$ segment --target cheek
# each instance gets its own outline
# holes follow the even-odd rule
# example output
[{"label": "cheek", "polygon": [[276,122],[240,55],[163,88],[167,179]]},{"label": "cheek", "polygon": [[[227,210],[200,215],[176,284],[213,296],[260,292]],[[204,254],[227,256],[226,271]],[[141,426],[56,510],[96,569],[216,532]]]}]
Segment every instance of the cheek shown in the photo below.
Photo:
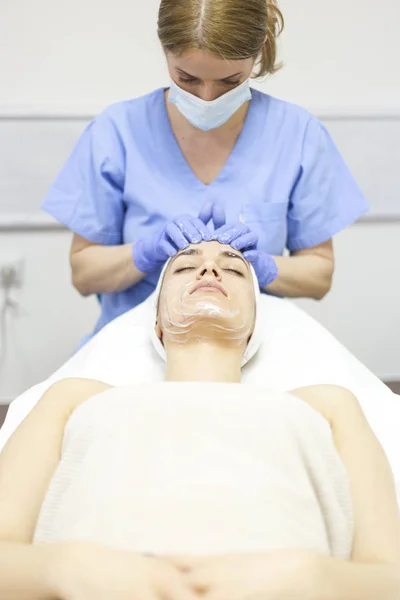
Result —
[{"label": "cheek", "polygon": [[171,276],[164,284],[159,304],[161,317],[165,316],[169,314],[179,312],[179,307],[181,307],[183,300],[187,295],[193,285],[193,276],[183,274]]},{"label": "cheek", "polygon": [[237,285],[235,291],[236,298],[239,305],[242,313],[247,316],[248,315],[252,316],[254,313],[254,309],[255,305],[254,300],[254,292],[252,286],[250,290],[248,283],[246,281],[245,285]]}]

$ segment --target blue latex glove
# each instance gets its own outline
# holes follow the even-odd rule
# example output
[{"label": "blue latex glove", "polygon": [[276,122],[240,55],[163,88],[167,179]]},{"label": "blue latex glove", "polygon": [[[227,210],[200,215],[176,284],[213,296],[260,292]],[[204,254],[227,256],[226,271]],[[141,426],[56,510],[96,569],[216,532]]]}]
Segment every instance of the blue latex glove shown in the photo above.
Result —
[{"label": "blue latex glove", "polygon": [[221,228],[225,225],[226,221],[225,210],[221,205],[211,200],[205,203],[200,211],[199,215],[199,219],[207,226],[212,219],[214,227],[214,231]]},{"label": "blue latex glove", "polygon": [[273,282],[278,277],[278,270],[276,262],[272,256],[266,252],[255,249],[256,250],[247,250],[242,252],[243,257],[250,263],[251,263],[257,276],[260,288],[263,288]]},{"label": "blue latex glove", "polygon": [[258,236],[244,223],[238,222],[233,225],[226,225],[214,232],[212,239],[217,241],[222,244],[230,245],[234,249],[240,251],[245,259],[251,263],[257,276],[260,288],[263,288],[273,282],[278,277],[278,271],[276,263],[273,257],[269,254],[258,249]]},{"label": "blue latex glove", "polygon": [[217,241],[222,244],[230,245],[233,248],[241,252],[245,249],[253,249],[257,248],[258,238],[257,234],[252,231],[246,224],[239,221],[233,225],[225,225],[216,230],[212,236],[212,239]]},{"label": "blue latex glove", "polygon": [[211,233],[207,227],[201,219],[188,215],[182,215],[166,223],[161,232],[151,236],[139,240],[133,244],[132,251],[133,260],[138,270],[144,273],[148,273],[155,270],[163,265],[169,258],[174,256],[180,251],[185,249],[191,244],[197,244],[204,240],[208,242],[211,238]]}]

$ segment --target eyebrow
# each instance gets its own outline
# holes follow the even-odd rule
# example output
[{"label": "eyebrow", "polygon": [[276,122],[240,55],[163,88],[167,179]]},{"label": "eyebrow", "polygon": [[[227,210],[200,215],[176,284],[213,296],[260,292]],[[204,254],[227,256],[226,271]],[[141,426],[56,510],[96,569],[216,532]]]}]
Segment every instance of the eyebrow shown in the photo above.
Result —
[{"label": "eyebrow", "polygon": [[[174,261],[178,258],[182,256],[202,256],[204,251],[197,249],[193,248],[181,252],[174,257],[171,263],[171,266]],[[235,258],[241,260],[248,269],[247,261],[240,255],[230,251],[225,250],[220,252],[218,256],[221,257]]]},{"label": "eyebrow", "polygon": [[[186,72],[178,67],[176,67],[176,70],[181,74],[194,79],[199,79],[199,78]],[[233,74],[221,79],[217,80],[218,81],[225,81],[231,79],[240,75],[243,75],[243,72],[240,72]]]}]

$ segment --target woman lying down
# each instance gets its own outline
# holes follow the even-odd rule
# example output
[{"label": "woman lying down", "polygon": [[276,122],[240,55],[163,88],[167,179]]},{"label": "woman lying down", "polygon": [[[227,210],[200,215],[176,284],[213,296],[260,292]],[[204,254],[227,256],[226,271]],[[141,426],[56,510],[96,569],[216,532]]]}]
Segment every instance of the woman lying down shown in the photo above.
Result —
[{"label": "woman lying down", "polygon": [[347,390],[330,385],[309,387],[282,394],[240,383],[241,366],[248,356],[257,317],[258,291],[250,265],[230,247],[210,242],[189,247],[168,263],[160,284],[155,330],[167,359],[166,382],[118,389],[97,381],[70,379],[53,384],[12,437],[0,457],[0,598],[7,600],[298,600],[394,600],[400,598],[400,521],[391,469],[354,396]]}]

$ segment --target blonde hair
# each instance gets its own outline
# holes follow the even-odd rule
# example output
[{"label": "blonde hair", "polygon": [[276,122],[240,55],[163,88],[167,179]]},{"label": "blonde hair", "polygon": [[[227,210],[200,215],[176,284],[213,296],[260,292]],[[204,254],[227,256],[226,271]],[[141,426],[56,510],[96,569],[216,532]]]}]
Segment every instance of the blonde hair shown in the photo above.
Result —
[{"label": "blonde hair", "polygon": [[252,77],[259,77],[277,72],[282,65],[277,63],[277,38],[284,28],[283,16],[277,5],[277,0],[161,0],[158,21],[158,36],[165,52],[170,52],[179,56],[189,49],[197,49],[206,50],[227,60],[234,60],[250,58],[256,58],[257,70]]}]

